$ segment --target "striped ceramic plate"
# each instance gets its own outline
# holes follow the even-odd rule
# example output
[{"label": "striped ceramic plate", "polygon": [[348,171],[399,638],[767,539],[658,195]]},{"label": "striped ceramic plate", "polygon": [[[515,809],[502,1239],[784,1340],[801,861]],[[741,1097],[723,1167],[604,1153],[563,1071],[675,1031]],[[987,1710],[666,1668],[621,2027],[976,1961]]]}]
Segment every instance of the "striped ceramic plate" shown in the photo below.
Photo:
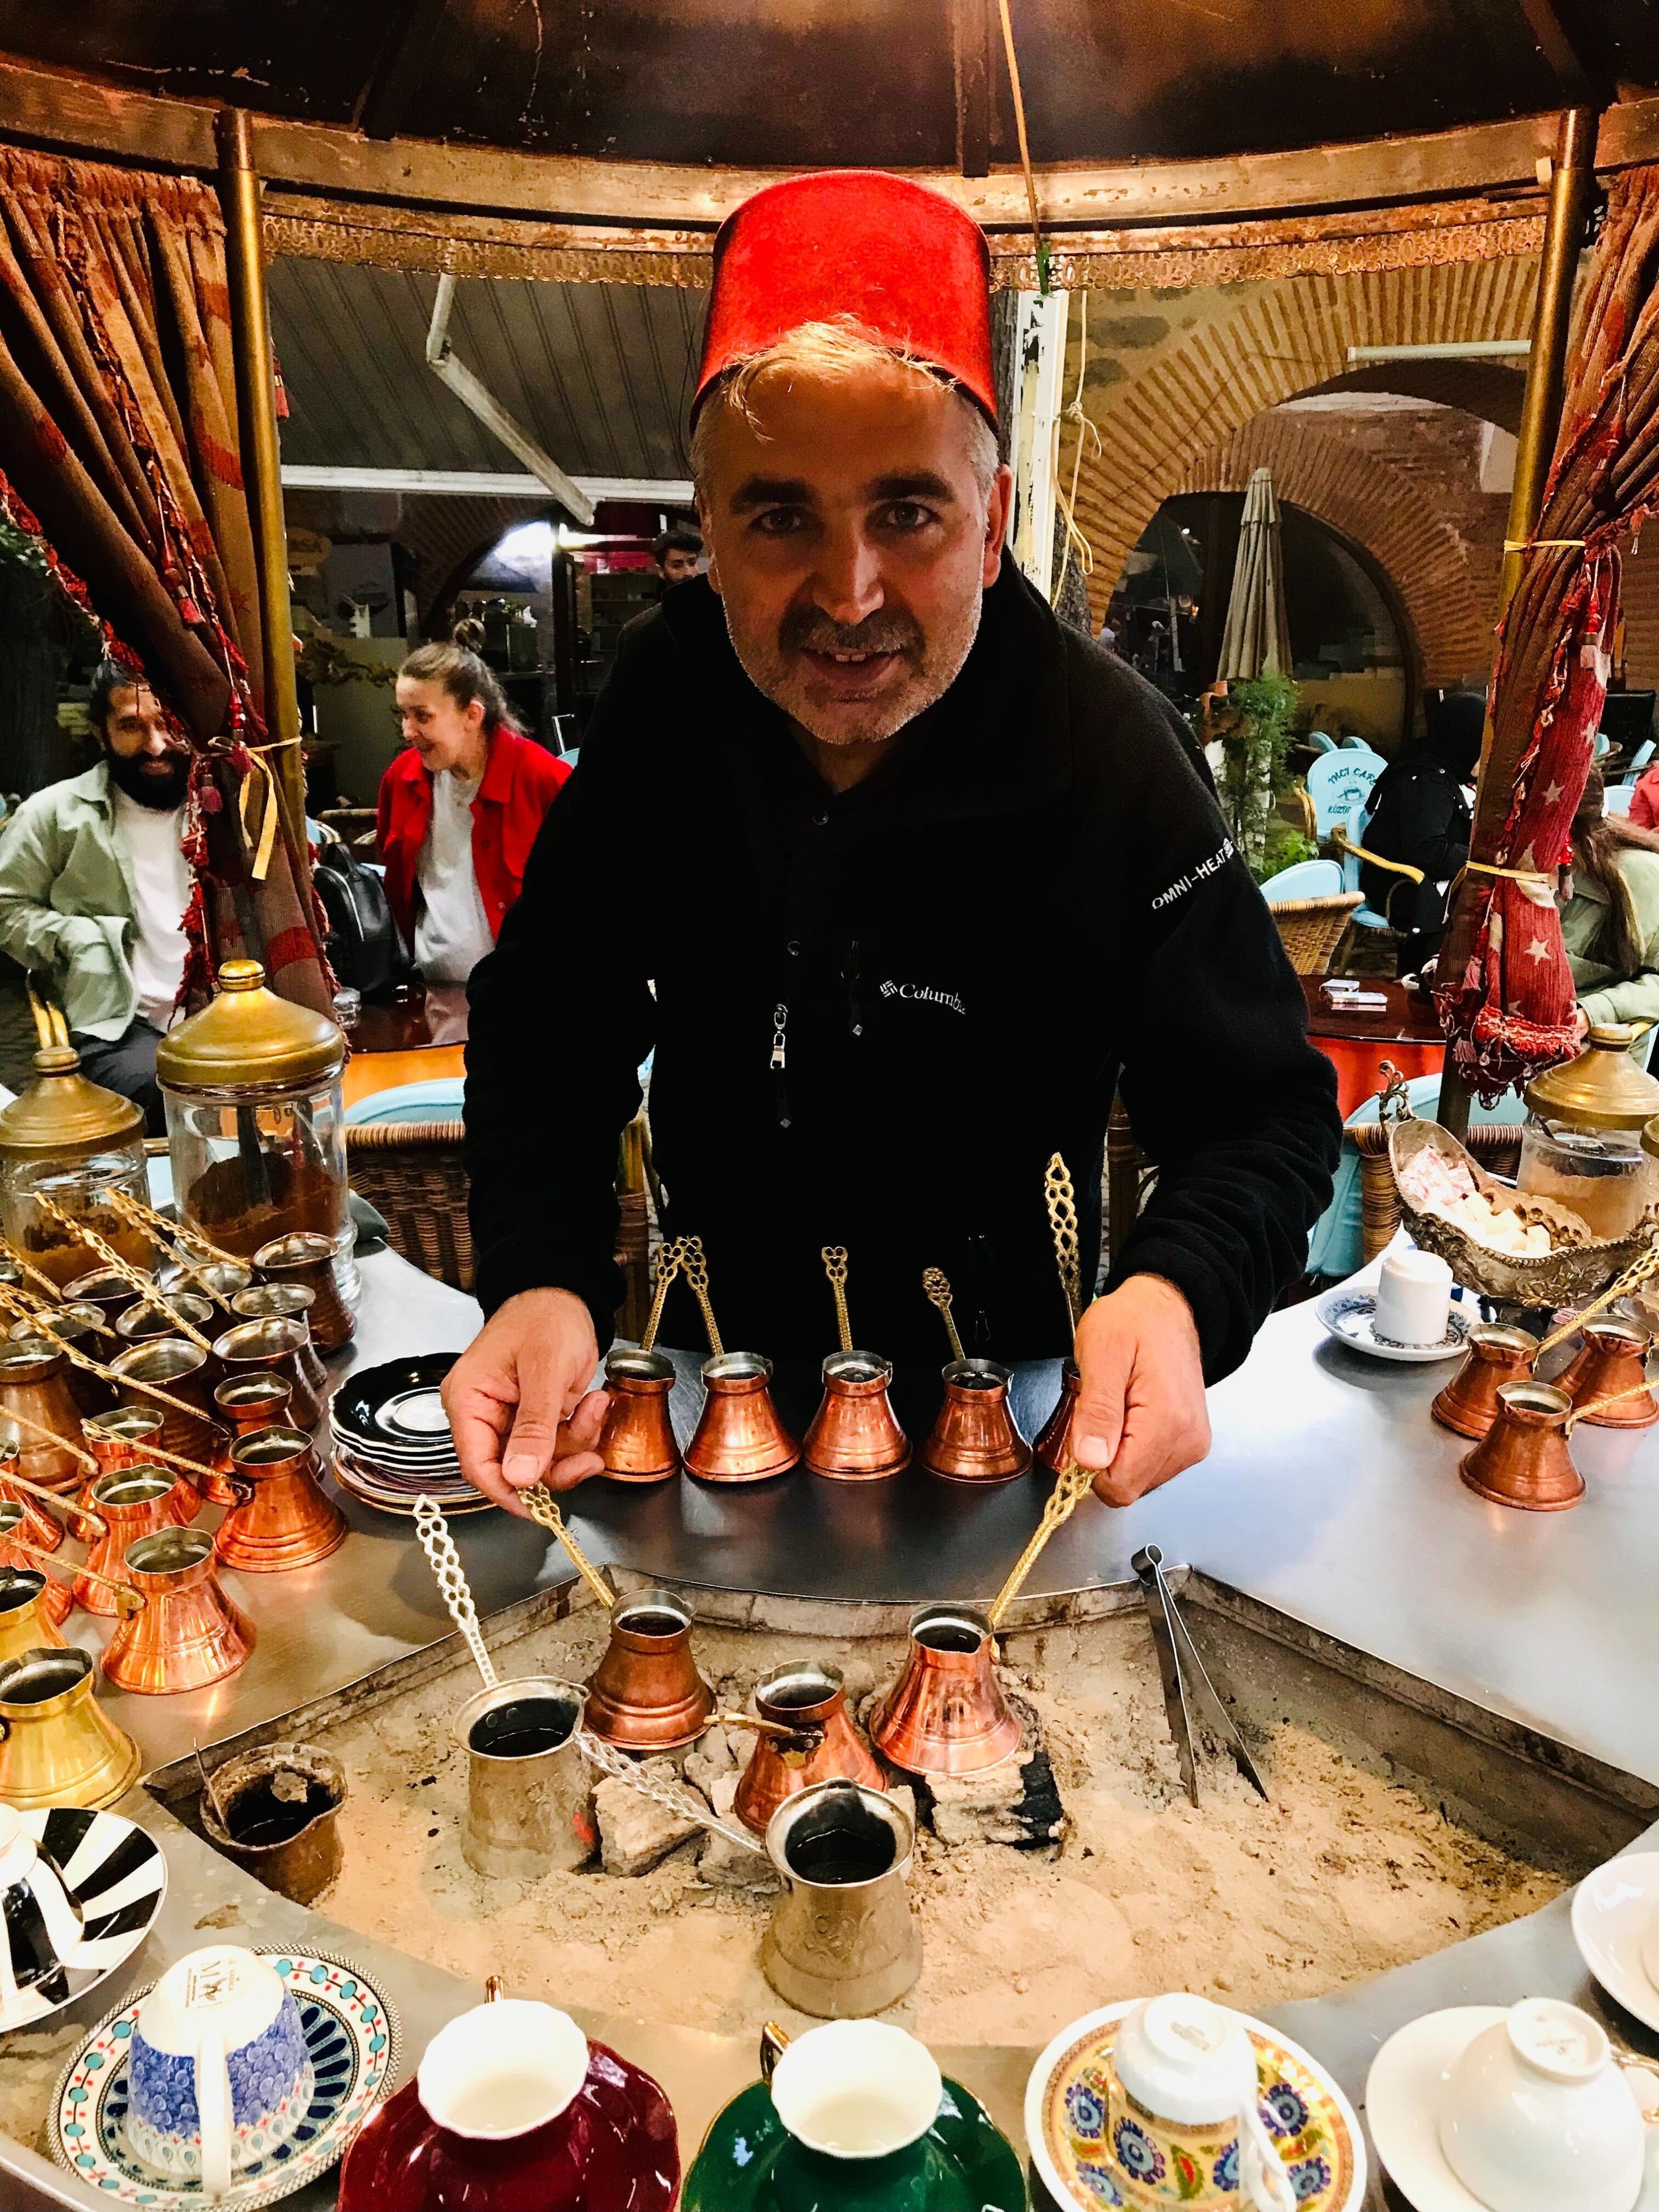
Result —
[{"label": "striped ceramic plate", "polygon": [[[158,1843],[134,1822],[115,1813],[58,1808],[21,1814],[21,1826],[54,1868],[83,1916],[81,1938],[52,1973],[25,1988],[16,1989],[15,1971],[3,1977],[11,1995],[0,2006],[0,2032],[34,2022],[89,1992],[131,1955],[145,1938],[161,1910],[167,1887],[167,1864]],[[7,1916],[4,1935],[9,1962],[24,1934],[24,1917]]]}]

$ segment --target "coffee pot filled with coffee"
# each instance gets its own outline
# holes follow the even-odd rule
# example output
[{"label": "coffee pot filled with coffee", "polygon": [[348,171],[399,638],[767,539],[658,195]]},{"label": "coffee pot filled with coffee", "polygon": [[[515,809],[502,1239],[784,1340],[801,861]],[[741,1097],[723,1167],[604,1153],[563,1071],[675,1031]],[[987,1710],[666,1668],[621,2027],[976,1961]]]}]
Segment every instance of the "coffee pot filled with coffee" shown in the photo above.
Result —
[{"label": "coffee pot filled with coffee", "polygon": [[823,1398],[803,1442],[802,1455],[810,1471],[834,1480],[878,1480],[902,1471],[910,1462],[910,1444],[892,1409],[889,1393],[894,1370],[890,1361],[854,1348],[847,1298],[848,1257],[844,1246],[823,1249],[822,1257],[835,1299],[841,1349],[823,1362]]},{"label": "coffee pot filled with coffee", "polygon": [[1030,1468],[1031,1452],[1013,1419],[1007,1396],[1013,1370],[993,1360],[966,1357],[953,1317],[951,1289],[942,1271],[933,1267],[924,1271],[923,1290],[941,1315],[953,1357],[942,1373],[945,1399],[920,1456],[923,1468],[949,1480],[977,1483],[999,1483],[1015,1479]]},{"label": "coffee pot filled with coffee", "polygon": [[683,1239],[682,1269],[702,1311],[711,1353],[701,1370],[707,1396],[697,1426],[684,1456],[686,1471],[703,1481],[721,1484],[756,1482],[786,1473],[798,1463],[800,1451],[779,1417],[770,1393],[773,1364],[759,1353],[725,1351],[716,1323],[710,1297],[707,1264],[700,1237]]},{"label": "coffee pot filled with coffee", "polygon": [[678,1240],[664,1244],[658,1255],[653,1303],[640,1346],[617,1346],[606,1356],[605,1387],[610,1400],[597,1447],[608,1477],[624,1483],[647,1484],[666,1480],[679,1472],[681,1459],[669,1407],[676,1376],[673,1363],[654,1348],[667,1291],[680,1267],[683,1248]]}]

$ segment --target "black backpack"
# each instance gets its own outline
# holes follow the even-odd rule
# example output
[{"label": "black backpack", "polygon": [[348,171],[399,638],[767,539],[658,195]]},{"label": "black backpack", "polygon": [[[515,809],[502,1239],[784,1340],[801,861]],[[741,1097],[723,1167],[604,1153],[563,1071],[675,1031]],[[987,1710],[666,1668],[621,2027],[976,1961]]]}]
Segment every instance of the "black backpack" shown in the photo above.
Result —
[{"label": "black backpack", "polygon": [[367,996],[409,972],[410,958],[402,944],[381,877],[356,861],[343,842],[336,838],[325,842],[316,852],[313,881],[329,923],[328,957],[339,982]]}]

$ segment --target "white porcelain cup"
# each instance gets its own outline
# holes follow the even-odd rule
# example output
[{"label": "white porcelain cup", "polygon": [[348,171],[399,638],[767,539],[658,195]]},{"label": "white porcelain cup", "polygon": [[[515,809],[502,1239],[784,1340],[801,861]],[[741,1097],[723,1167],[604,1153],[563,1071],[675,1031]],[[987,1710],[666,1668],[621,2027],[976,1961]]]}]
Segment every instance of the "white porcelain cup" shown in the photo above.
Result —
[{"label": "white porcelain cup", "polygon": [[1127,2013],[1113,2047],[1113,2069],[1121,2087],[1148,2114],[1186,2128],[1231,2119],[1244,2104],[1254,2102],[1257,2083],[1255,2059],[1247,2031],[1237,2015],[1199,1996],[1177,1991],[1144,2001]]},{"label": "white porcelain cup", "polygon": [[22,1993],[56,1973],[82,1941],[82,1915],[52,1863],[41,1855],[15,1809],[0,1803],[0,2027],[5,2027]]},{"label": "white porcelain cup", "polygon": [[417,2100],[435,2125],[459,2136],[485,2141],[502,2141],[546,2125],[568,2109],[588,2075],[589,2051],[586,2035],[568,2014],[538,2001],[500,1999],[470,2010],[447,2023],[428,2045],[416,2072]]},{"label": "white porcelain cup", "polygon": [[302,2124],[314,2093],[313,2076],[295,2000],[269,1961],[240,1947],[217,1944],[191,1953],[170,1967],[140,2005],[131,2042],[126,2137],[133,2154],[155,2172],[200,2182],[209,2197],[225,2194],[235,2172],[268,2156]]},{"label": "white porcelain cup", "polygon": [[1606,2033],[1590,2015],[1563,2000],[1534,1997],[1519,2002],[1500,2020],[1476,2035],[1459,2058],[1447,2083],[1438,2125],[1441,2146],[1456,2179],[1495,2212],[1632,2212],[1643,2185],[1646,2145],[1642,2112],[1630,2083],[1614,2061]]},{"label": "white porcelain cup", "polygon": [[776,2058],[769,2078],[773,2101],[784,2127],[800,2144],[830,2157],[842,2160],[869,2160],[890,2155],[920,2140],[932,2126],[939,2107],[944,2087],[939,2066],[927,2048],[899,2027],[869,2019],[826,2022],[792,2040]]},{"label": "white porcelain cup", "polygon": [[1643,1969],[1656,1990],[1659,1990],[1659,1903],[1656,1905],[1648,1920],[1641,1947],[1640,1956]]},{"label": "white porcelain cup", "polygon": [[1436,1254],[1410,1249],[1385,1254],[1382,1261],[1371,1324],[1376,1337],[1401,1345],[1424,1346],[1443,1342],[1447,1332],[1453,1276],[1448,1263]]}]

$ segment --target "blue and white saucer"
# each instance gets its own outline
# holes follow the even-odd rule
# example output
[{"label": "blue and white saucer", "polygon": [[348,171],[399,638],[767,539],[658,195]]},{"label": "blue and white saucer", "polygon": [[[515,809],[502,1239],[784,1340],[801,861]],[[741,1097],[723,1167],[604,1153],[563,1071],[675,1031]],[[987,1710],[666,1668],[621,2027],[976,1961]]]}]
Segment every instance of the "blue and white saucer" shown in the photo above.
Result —
[{"label": "blue and white saucer", "polygon": [[267,1957],[295,1999],[315,2082],[313,2101],[294,2137],[241,2172],[227,2195],[207,2200],[199,2182],[161,2177],[138,2161],[127,2144],[128,2051],[138,2011],[153,1983],[107,2017],[80,2047],[59,2081],[51,2114],[51,2148],[58,2161],[81,2180],[117,2203],[155,2212],[195,2212],[211,2201],[216,2212],[255,2212],[304,2186],[336,2164],[393,2078],[398,2044],[397,2020],[383,1998],[350,1963],[324,1956],[264,1949]]},{"label": "blue and white saucer", "polygon": [[1424,1346],[1401,1344],[1375,1334],[1376,1289],[1361,1290],[1340,1285],[1317,1298],[1314,1310],[1322,1324],[1337,1340],[1369,1356],[1393,1362],[1415,1364],[1440,1361],[1464,1352],[1469,1328],[1479,1317],[1476,1308],[1465,1311],[1455,1298],[1449,1308],[1446,1336],[1435,1344]]}]

